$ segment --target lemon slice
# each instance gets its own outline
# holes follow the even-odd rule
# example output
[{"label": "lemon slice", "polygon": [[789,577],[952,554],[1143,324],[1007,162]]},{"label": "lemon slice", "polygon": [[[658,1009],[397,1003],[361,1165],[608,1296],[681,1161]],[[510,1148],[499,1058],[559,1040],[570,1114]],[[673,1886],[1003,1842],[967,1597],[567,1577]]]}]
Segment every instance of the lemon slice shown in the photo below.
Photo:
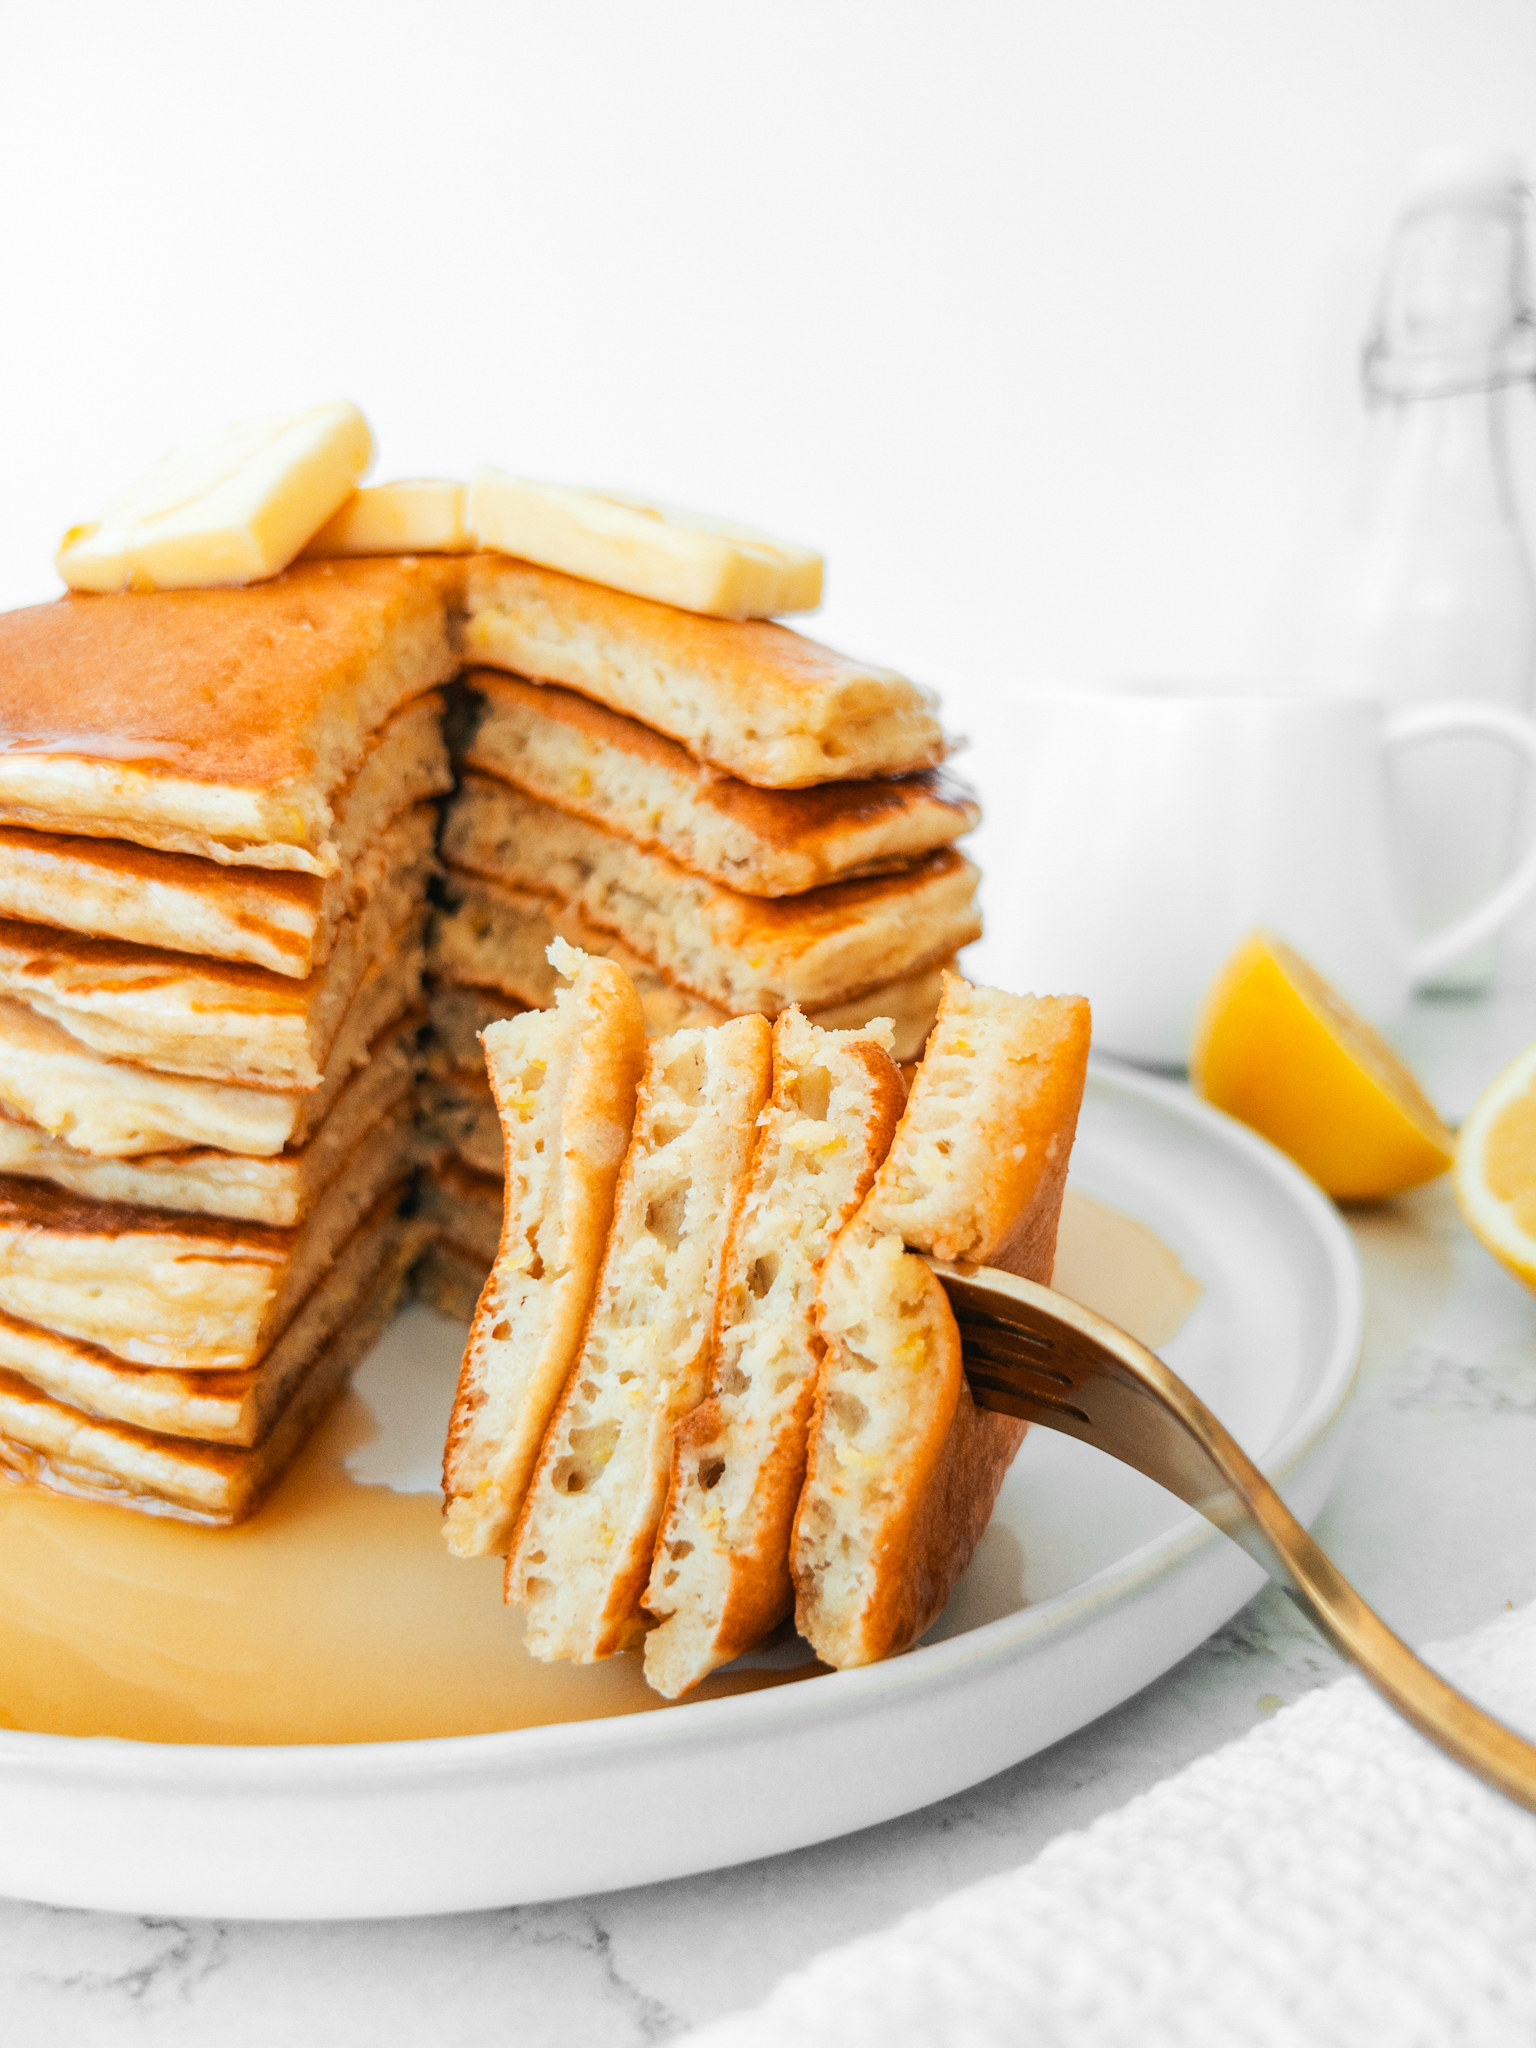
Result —
[{"label": "lemon slice", "polygon": [[1380,1199],[1429,1181],[1452,1165],[1454,1141],[1415,1079],[1384,1039],[1349,1006],[1306,961],[1271,933],[1257,930],[1246,939],[1216,976],[1197,1020],[1191,1055],[1191,1079],[1199,1094],[1272,1140],[1334,1197],[1344,1200]]},{"label": "lemon slice", "polygon": [[1501,1073],[1479,1099],[1462,1127],[1458,1147],[1455,1177],[1456,1195],[1465,1220],[1484,1245],[1524,1283],[1536,1289],[1536,1045],[1532,1045]]}]

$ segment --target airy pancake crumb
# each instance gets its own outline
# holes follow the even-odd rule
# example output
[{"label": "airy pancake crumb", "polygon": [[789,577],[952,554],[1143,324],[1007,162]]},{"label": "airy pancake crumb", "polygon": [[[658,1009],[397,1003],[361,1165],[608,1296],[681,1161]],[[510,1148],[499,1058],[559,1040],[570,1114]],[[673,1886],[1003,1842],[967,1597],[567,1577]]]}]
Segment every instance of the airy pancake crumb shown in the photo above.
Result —
[{"label": "airy pancake crumb", "polygon": [[890,1143],[906,1094],[888,1050],[890,1029],[883,1019],[865,1033],[824,1031],[790,1009],[773,1027],[773,1101],[761,1117],[748,1190],[730,1234],[716,1314],[709,1396],[675,1431],[671,1481],[645,1604],[661,1624],[645,1638],[646,1678],[657,1691],[676,1698],[716,1668],[757,1644],[793,1609],[789,1540],[804,1473],[807,1434],[822,1345],[815,1323],[816,1287],[830,1244],[863,1198]]},{"label": "airy pancake crumb", "polygon": [[548,1011],[532,1010],[486,1026],[483,1035],[488,1072],[504,1138],[504,1209],[495,1261],[477,1307],[449,1429],[444,1465],[445,1535],[460,1556],[503,1554],[524,1500],[546,1426],[564,1387],[586,1322],[629,1134],[644,1048],[644,1020],[635,991],[620,968],[556,941],[551,962],[569,982]]},{"label": "airy pancake crumb", "polygon": [[997,1492],[1026,1425],[975,1407],[964,1381],[958,1329],[941,1285],[916,1253],[998,1266],[1047,1284],[1087,1060],[1090,1012],[1081,998],[1017,997],[947,977],[939,1017],[890,1150],[860,1208],[834,1246],[820,1277],[818,1321],[826,1345],[792,1550],[797,1626],[823,1660],[840,1668],[872,1662],[910,1646],[936,1620],[989,1519]]},{"label": "airy pancake crumb", "polygon": [[704,1395],[722,1256],[749,1170],[756,1120],[768,1097],[771,1027],[756,1015],[707,1029],[689,1029],[651,1042],[596,1296],[578,1360],[545,1440],[507,1565],[507,1596],[526,1610],[525,1642],[536,1657],[591,1662],[635,1645],[648,1625],[641,1606],[669,1476],[672,1428]]}]

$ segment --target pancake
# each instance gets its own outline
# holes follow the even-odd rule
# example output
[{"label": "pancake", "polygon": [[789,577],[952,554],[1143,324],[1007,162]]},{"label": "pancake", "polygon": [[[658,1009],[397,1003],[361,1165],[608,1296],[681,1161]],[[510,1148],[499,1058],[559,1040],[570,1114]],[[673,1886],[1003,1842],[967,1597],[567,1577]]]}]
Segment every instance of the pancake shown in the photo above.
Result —
[{"label": "pancake", "polygon": [[423,1157],[430,1163],[451,1154],[479,1174],[499,1181],[503,1171],[504,1150],[499,1118],[482,1063],[480,1070],[428,1076],[421,1084],[419,1094],[419,1122]]},{"label": "pancake", "polygon": [[490,778],[467,774],[446,822],[442,850],[449,865],[517,889],[559,897],[661,969],[671,983],[729,1012],[776,1014],[793,1003],[813,1009],[937,965],[980,936],[975,868],[953,849],[931,853],[898,874],[832,884],[804,895],[770,900],[745,896],[692,874],[676,863]]},{"label": "pancake", "polygon": [[478,1262],[482,1284],[495,1259],[501,1238],[503,1207],[503,1173],[480,1171],[458,1156],[439,1158],[424,1169],[419,1185],[416,1214],[455,1246],[458,1252]]},{"label": "pancake", "polygon": [[369,1044],[365,1061],[353,1071],[308,1143],[267,1158],[206,1148],[110,1159],[82,1153],[30,1124],[0,1115],[0,1173],[45,1179],[85,1199],[224,1216],[288,1227],[303,1221],[330,1180],[367,1133],[380,1119],[401,1114],[413,1089],[417,1038],[426,1013],[418,1008],[393,1021]]},{"label": "pancake", "polygon": [[481,554],[466,563],[464,647],[466,660],[572,688],[675,739],[696,758],[761,787],[796,789],[832,781],[904,774],[937,766],[947,750],[928,692],[890,671],[854,662],[780,625],[703,617],[502,556]]},{"label": "pancake", "polygon": [[371,738],[362,761],[334,800],[334,833],[339,873],[363,858],[393,821],[420,803],[443,795],[454,785],[444,729],[446,701],[443,691],[433,690],[404,704]]},{"label": "pancake", "polygon": [[403,1270],[416,1250],[406,1231],[399,1256],[356,1316],[347,1320],[301,1378],[265,1438],[253,1448],[195,1442],[94,1418],[48,1397],[15,1375],[0,1370],[0,1475],[67,1494],[216,1526],[226,1526],[249,1516],[275,1484],[394,1314]]},{"label": "pancake", "polygon": [[[425,1073],[485,1087],[485,1056],[478,1037],[487,1024],[530,1008],[547,1008],[558,990],[558,979],[546,959],[533,966],[526,958],[535,934],[544,935],[546,946],[563,933],[540,914],[550,907],[548,898],[530,898],[531,914],[510,927],[516,963],[509,974],[540,993],[545,1000],[532,1004],[494,989],[435,979],[430,988],[429,1005],[432,1029],[424,1058]],[[585,931],[596,943],[590,950],[630,971],[631,962],[648,987],[640,992],[649,1037],[686,1025],[724,1022],[724,1012],[671,989],[619,942],[574,917],[569,920],[572,929]]]},{"label": "pancake", "polygon": [[376,962],[342,1020],[318,1089],[282,1091],[200,1080],[104,1058],[81,1047],[69,1032],[11,999],[0,997],[0,1103],[12,1117],[30,1122],[74,1150],[104,1158],[130,1158],[172,1150],[213,1148],[267,1158],[306,1144],[382,1029],[414,1002],[420,980],[421,954],[417,949]]},{"label": "pancake", "polygon": [[[724,1021],[731,1012],[674,985],[660,969],[618,938],[595,927],[575,909],[547,895],[516,889],[452,870],[447,885],[455,906],[434,918],[430,959],[439,989],[459,983],[487,989],[487,1000],[504,999],[530,1007],[545,1007],[553,998],[554,979],[543,952],[556,935],[588,952],[607,956],[625,969],[639,992],[650,1035]],[[804,1006],[806,1015],[826,1029],[855,1029],[883,1014],[895,1025],[894,1056],[900,1064],[918,1059],[938,1008],[945,962],[840,1001]],[[453,1057],[460,1068],[470,1061],[465,1040],[455,1039]]]},{"label": "pancake", "polygon": [[489,1261],[484,1262],[473,1252],[444,1236],[429,1244],[413,1266],[409,1278],[411,1295],[443,1315],[465,1324],[471,1323],[489,1270]]},{"label": "pancake", "polygon": [[461,571],[455,562],[402,559],[308,562],[251,587],[80,596],[0,615],[0,825],[111,839],[221,862],[329,875],[340,869],[334,802],[365,759],[370,739],[399,707],[450,678],[458,668],[447,621]]},{"label": "pancake", "polygon": [[[449,871],[445,887],[450,905],[433,918],[428,957],[436,987],[478,986],[522,1007],[543,1008],[553,1002],[558,980],[546,957],[548,945],[558,936],[584,951],[612,959],[629,975],[639,993],[650,1034],[723,1020],[725,1012],[672,985],[653,965],[614,935],[598,928],[571,906],[545,894],[505,886],[465,871]],[[465,1047],[462,1039],[455,1045],[462,1065]]]},{"label": "pancake", "polygon": [[401,872],[419,873],[431,856],[437,832],[437,807],[427,800],[392,821],[358,859],[327,879],[278,871],[222,867],[192,856],[144,850],[119,841],[53,835],[0,827],[0,916],[204,957],[250,962],[292,979],[306,979],[330,958],[343,919],[358,916],[389,881]]},{"label": "pancake", "polygon": [[302,983],[247,965],[197,960],[189,956],[67,935],[32,925],[0,921],[0,997],[9,997],[63,1029],[78,1047],[108,1060],[146,1066],[159,1072],[262,1090],[314,1091],[331,1079],[360,1008],[373,1014],[372,1030],[410,1004],[421,981],[425,883],[436,863],[429,853],[417,871],[395,873],[358,918],[345,920],[327,966]]},{"label": "pancake", "polygon": [[275,1154],[291,1141],[304,1097],[180,1077],[103,1059],[81,1048],[66,1030],[10,998],[0,998],[0,1101],[11,1116],[27,1120],[73,1149],[105,1158],[128,1157],[214,1143],[242,1153]]},{"label": "pancake", "polygon": [[484,708],[465,753],[466,764],[649,849],[660,851],[685,868],[750,896],[794,895],[840,879],[890,871],[955,840],[978,824],[981,809],[965,786],[938,767],[896,779],[833,783],[798,791],[760,789],[698,763],[683,747],[640,724],[570,691],[476,669],[465,679],[483,700]]},{"label": "pancake", "polygon": [[430,1075],[474,1074],[487,1086],[484,1050],[478,1037],[488,1024],[514,1016],[530,1006],[492,989],[434,980],[427,995],[431,1027],[423,1051],[423,1071]]},{"label": "pancake", "polygon": [[807,1439],[822,1347],[815,1320],[818,1275],[834,1238],[863,1199],[888,1149],[906,1098],[900,1075],[876,1036],[825,1033],[791,1010],[773,1026],[773,1100],[759,1119],[750,1182],[727,1243],[714,1328],[708,1397],[675,1428],[669,1489],[644,1604],[660,1624],[645,1637],[645,1678],[655,1690],[676,1699],[721,1665],[754,1648],[791,1613],[795,1599],[789,1565],[791,1532],[805,1471]]},{"label": "pancake", "polygon": [[224,1218],[83,1200],[45,1182],[0,1176],[0,1312],[99,1348],[128,1363],[192,1371],[240,1372],[257,1362],[368,1209],[392,1186],[403,1191],[415,1157],[412,1120],[401,1115],[375,1127],[332,1181],[303,1225],[285,1229]]},{"label": "pancake", "polygon": [[841,1669],[876,1661],[911,1646],[937,1618],[986,1527],[999,1487],[1027,1429],[1025,1423],[975,1407],[964,1377],[958,1328],[943,1288],[917,1252],[950,1261],[1001,1266],[1047,1285],[1088,1056],[1090,1010],[1083,999],[1019,997],[952,979],[895,1139],[860,1209],[836,1241],[818,1284],[818,1323],[825,1347],[791,1552],[798,1629],[823,1661]]},{"label": "pancake", "polygon": [[374,1294],[391,1279],[407,1224],[399,1215],[398,1190],[390,1190],[359,1224],[259,1363],[243,1372],[204,1373],[131,1366],[100,1349],[0,1314],[0,1370],[20,1377],[54,1399],[95,1417],[203,1442],[254,1445],[267,1433],[300,1377],[348,1319],[367,1312]]},{"label": "pancake", "polygon": [[751,1163],[756,1120],[767,1099],[771,1075],[770,1028],[761,1017],[741,1017],[721,1026],[651,1040],[592,1310],[575,1366],[548,1429],[507,1560],[506,1598],[526,1610],[525,1645],[536,1658],[592,1662],[636,1646],[648,1625],[640,1608],[670,1474],[672,1427],[704,1397],[722,1257]]}]

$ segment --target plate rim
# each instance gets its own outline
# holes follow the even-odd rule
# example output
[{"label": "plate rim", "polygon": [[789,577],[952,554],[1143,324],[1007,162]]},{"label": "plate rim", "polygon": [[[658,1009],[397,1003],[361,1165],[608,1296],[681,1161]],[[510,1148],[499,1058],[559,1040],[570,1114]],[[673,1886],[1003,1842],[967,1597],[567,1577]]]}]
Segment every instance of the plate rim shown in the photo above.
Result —
[{"label": "plate rim", "polygon": [[[657,1751],[749,1738],[755,1730],[782,1732],[791,1719],[804,1729],[858,1715],[894,1697],[939,1690],[1015,1660],[1041,1639],[1066,1638],[1134,1599],[1197,1553],[1225,1539],[1193,1509],[1164,1530],[1061,1593],[941,1641],[873,1665],[823,1674],[812,1687],[795,1681],[672,1708],[474,1734],[329,1744],[199,1744],[0,1729],[0,1778],[64,1776],[148,1787],[165,1780],[181,1789],[268,1792],[279,1785],[336,1791],[419,1778],[523,1776],[596,1756],[608,1765]],[[1360,1259],[1340,1213],[1317,1185],[1270,1142],[1177,1082],[1095,1054],[1089,1068],[1089,1084],[1150,1105],[1200,1129],[1286,1195],[1322,1253],[1336,1294],[1330,1350],[1312,1396],[1259,1462],[1267,1477],[1281,1483],[1310,1458],[1339,1424],[1355,1386],[1363,1337],[1364,1305]]]}]

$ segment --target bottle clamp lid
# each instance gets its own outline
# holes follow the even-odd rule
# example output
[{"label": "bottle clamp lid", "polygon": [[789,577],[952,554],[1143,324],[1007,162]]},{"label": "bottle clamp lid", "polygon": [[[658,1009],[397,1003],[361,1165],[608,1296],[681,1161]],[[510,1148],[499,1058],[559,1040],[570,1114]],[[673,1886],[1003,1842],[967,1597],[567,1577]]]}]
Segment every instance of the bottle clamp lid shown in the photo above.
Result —
[{"label": "bottle clamp lid", "polygon": [[1489,390],[1536,378],[1536,311],[1533,307],[1526,216],[1530,196],[1519,157],[1511,150],[1449,148],[1432,151],[1419,161],[1408,201],[1394,229],[1373,326],[1363,350],[1362,370],[1367,395],[1377,399],[1432,398]]}]

